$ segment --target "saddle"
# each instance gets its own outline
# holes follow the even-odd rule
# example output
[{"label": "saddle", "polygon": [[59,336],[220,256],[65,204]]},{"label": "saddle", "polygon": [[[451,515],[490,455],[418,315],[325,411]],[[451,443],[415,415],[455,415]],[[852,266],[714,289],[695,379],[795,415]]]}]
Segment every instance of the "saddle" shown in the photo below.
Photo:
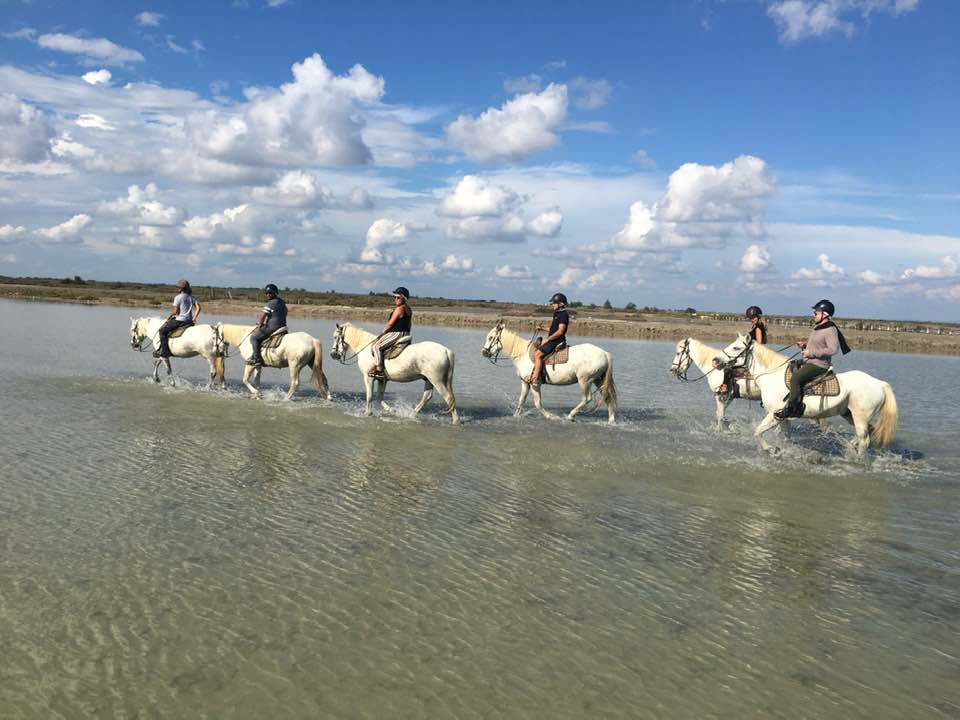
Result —
[{"label": "saddle", "polygon": [[[753,376],[747,367],[741,366],[731,367],[724,370],[724,377],[723,382],[728,386],[728,393],[733,400],[742,397],[749,399],[758,391]],[[740,380],[744,381],[745,391],[746,395],[741,396],[738,383]]]},{"label": "saddle", "polygon": [[[840,387],[838,378],[831,367],[828,371],[803,387],[803,396],[815,396],[832,397],[840,395]],[[788,387],[795,369],[793,363],[789,363],[786,368],[784,379]]]},{"label": "saddle", "polygon": [[[544,368],[548,363],[554,365],[568,363],[569,355],[569,346],[563,343],[550,354],[544,357]],[[528,351],[530,360],[533,361],[535,352],[540,346],[542,342],[542,337],[537,337],[531,345]]]},{"label": "saddle", "polygon": [[273,349],[277,348],[282,341],[285,334],[287,334],[288,330],[286,326],[282,326],[261,342],[261,350]]},{"label": "saddle", "polygon": [[411,337],[408,335],[401,338],[395,343],[383,352],[382,357],[384,361],[396,358],[411,344]]},{"label": "saddle", "polygon": [[171,339],[179,337],[187,330],[195,326],[191,324],[189,325],[181,326],[177,328],[169,334],[168,338]]}]

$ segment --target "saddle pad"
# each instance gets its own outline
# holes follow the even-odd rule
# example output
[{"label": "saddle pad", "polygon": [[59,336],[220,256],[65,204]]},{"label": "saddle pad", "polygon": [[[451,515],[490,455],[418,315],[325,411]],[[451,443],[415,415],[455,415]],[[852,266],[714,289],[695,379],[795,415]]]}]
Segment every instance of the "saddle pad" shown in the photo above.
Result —
[{"label": "saddle pad", "polygon": [[[544,358],[544,365],[550,365],[563,364],[568,361],[569,353],[569,346],[564,345],[561,349],[557,350]],[[534,361],[534,353],[538,347],[531,345],[528,352],[530,360]]]},{"label": "saddle pad", "polygon": [[195,326],[191,325],[186,325],[188,326],[183,326],[179,327],[169,334],[171,335],[167,336],[171,339],[179,337],[188,329]]},{"label": "saddle pad", "polygon": [[261,350],[268,349],[276,349],[282,341],[287,331],[287,327],[282,327],[277,330],[261,343]]},{"label": "saddle pad", "polygon": [[[839,381],[832,369],[804,386],[803,391],[803,396],[822,396],[831,397],[840,395],[840,388]],[[792,363],[787,365],[785,373],[785,383],[789,386],[794,369]]]},{"label": "saddle pad", "polygon": [[400,342],[393,345],[383,352],[383,360],[389,360],[397,357],[412,343],[408,342]]}]

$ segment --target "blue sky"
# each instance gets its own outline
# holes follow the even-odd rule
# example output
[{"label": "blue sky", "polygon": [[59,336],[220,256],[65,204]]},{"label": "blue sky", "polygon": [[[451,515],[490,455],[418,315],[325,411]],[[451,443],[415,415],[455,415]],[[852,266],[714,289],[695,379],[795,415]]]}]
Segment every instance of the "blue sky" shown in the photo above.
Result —
[{"label": "blue sky", "polygon": [[758,303],[769,313],[801,313],[820,297],[833,298],[841,315],[956,320],[960,306],[960,45],[960,4],[927,0],[684,0],[650,3],[312,3],[304,0],[182,3],[0,1],[0,274],[65,276],[165,282],[187,275],[194,284],[261,284],[361,292],[409,285],[415,294],[544,302],[556,289],[582,301],[731,310]]}]

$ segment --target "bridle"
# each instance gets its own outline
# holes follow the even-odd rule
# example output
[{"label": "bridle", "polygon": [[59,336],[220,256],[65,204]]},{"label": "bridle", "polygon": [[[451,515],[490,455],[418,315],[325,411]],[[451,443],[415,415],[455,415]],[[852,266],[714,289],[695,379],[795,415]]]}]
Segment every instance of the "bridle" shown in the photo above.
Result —
[{"label": "bridle", "polygon": [[[499,356],[503,349],[502,338],[502,333],[505,326],[501,321],[495,327],[494,332],[495,332],[488,345],[485,345],[481,352],[482,356],[488,359],[491,364],[498,365]],[[496,352],[492,352],[490,348],[497,346]]]},{"label": "bridle", "polygon": [[345,333],[347,325],[338,325],[335,330],[334,337],[334,344],[330,354],[332,358],[338,361],[341,365],[356,364],[349,361],[355,360],[363,350],[375,342],[379,336],[376,336],[367,343],[354,352],[350,357],[346,357],[348,353],[345,338]]}]

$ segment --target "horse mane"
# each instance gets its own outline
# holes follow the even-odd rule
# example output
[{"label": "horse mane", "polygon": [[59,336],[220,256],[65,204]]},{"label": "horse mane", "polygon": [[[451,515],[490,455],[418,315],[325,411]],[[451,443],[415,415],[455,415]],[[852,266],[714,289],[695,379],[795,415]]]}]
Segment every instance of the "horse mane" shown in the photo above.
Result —
[{"label": "horse mane", "polygon": [[699,367],[706,366],[712,366],[712,363],[717,354],[717,349],[691,337],[688,345],[690,353],[694,361]]},{"label": "horse mane", "polygon": [[239,346],[242,342],[256,327],[251,325],[220,324],[224,341],[227,345]]},{"label": "horse mane", "polygon": [[753,352],[754,356],[757,360],[765,369],[769,369],[784,365],[789,361],[789,358],[768,348],[764,345],[753,342]]},{"label": "horse mane", "polygon": [[344,328],[344,338],[347,344],[353,348],[358,348],[372,340],[376,335],[362,328],[354,326],[349,323],[345,323],[342,327]]},{"label": "horse mane", "polygon": [[519,357],[528,352],[530,342],[524,339],[512,331],[504,327],[500,336],[502,350],[508,354],[513,358]]}]

